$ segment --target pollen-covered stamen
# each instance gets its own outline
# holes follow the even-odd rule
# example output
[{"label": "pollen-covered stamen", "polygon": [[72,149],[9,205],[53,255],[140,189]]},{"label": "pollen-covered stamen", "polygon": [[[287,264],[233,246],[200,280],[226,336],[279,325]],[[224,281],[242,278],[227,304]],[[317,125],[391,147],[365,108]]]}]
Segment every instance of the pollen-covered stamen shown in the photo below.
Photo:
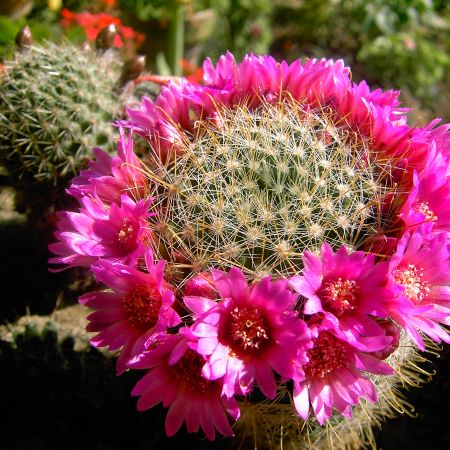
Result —
[{"label": "pollen-covered stamen", "polygon": [[136,224],[129,218],[124,218],[120,229],[117,233],[116,238],[116,243],[121,249],[125,253],[129,253],[133,251],[136,247],[137,243],[137,238],[138,230]]},{"label": "pollen-covered stamen", "polygon": [[136,328],[149,329],[156,325],[162,302],[161,294],[155,289],[148,285],[142,284],[136,286],[129,294],[122,299],[122,304],[127,314],[128,321],[132,327]]},{"label": "pollen-covered stamen", "polygon": [[270,327],[268,321],[258,309],[250,307],[235,307],[230,312],[230,318],[228,331],[230,343],[233,350],[237,353],[250,353],[259,351],[269,342],[270,336]]},{"label": "pollen-covered stamen", "polygon": [[429,282],[423,279],[423,268],[418,267],[413,264],[407,264],[409,265],[397,268],[394,273],[394,278],[396,282],[404,287],[404,294],[411,300],[416,303],[420,303],[424,298],[428,297],[431,292],[431,287]]},{"label": "pollen-covered stamen", "polygon": [[210,395],[212,392],[220,390],[220,384],[216,381],[210,381],[202,377],[201,372],[205,362],[200,354],[196,353],[194,350],[188,349],[182,357],[171,367],[175,379],[181,384],[183,389],[188,391],[196,395]]},{"label": "pollen-covered stamen", "polygon": [[341,316],[345,313],[356,309],[358,301],[360,288],[358,284],[355,280],[345,280],[340,277],[324,282],[318,294],[321,300],[324,310],[329,311],[337,317]]},{"label": "pollen-covered stamen", "polygon": [[438,218],[430,208],[428,202],[417,202],[413,203],[412,208],[415,213],[419,213],[423,215],[424,215],[426,221],[436,221],[437,219]]},{"label": "pollen-covered stamen", "polygon": [[313,340],[314,347],[307,352],[307,354],[309,361],[304,368],[305,375],[307,380],[312,380],[318,378],[325,378],[341,368],[349,367],[350,363],[349,358],[348,346],[345,342],[341,341],[329,332],[322,332],[319,337]]}]

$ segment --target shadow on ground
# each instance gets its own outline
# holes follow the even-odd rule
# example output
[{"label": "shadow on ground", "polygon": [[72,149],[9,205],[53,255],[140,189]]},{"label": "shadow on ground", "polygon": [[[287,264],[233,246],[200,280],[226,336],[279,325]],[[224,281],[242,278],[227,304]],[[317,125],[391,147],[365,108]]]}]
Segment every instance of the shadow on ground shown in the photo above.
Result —
[{"label": "shadow on ground", "polygon": [[165,411],[161,406],[140,414],[136,410],[136,399],[130,396],[130,391],[142,374],[138,372],[126,373],[120,377],[115,377],[115,360],[105,356],[93,348],[80,352],[73,350],[73,339],[67,338],[61,344],[57,344],[55,331],[47,330],[41,336],[29,328],[26,333],[16,338],[15,345],[0,340],[0,384],[1,388],[0,405],[3,414],[1,445],[2,450],[70,450],[167,449],[196,449],[201,450],[230,448],[230,441],[224,439],[211,443],[194,435],[181,432],[171,439],[165,437],[164,430]]},{"label": "shadow on ground", "polygon": [[[68,338],[58,345],[55,332],[50,328],[39,334],[30,326],[23,335],[16,336],[14,344],[0,340],[0,407],[3,412],[1,448],[5,450],[69,450],[82,448],[87,450],[152,449],[164,450],[175,449],[217,450],[237,448],[236,442],[229,439],[219,439],[211,443],[197,435],[191,435],[182,430],[174,438],[167,438],[164,433],[165,410],[161,406],[140,414],[136,410],[136,399],[130,396],[130,391],[142,374],[136,371],[126,373],[120,377],[115,377],[115,361],[92,348],[84,351],[74,351],[74,339]],[[384,423],[382,431],[376,431],[378,448],[385,450],[407,449],[412,450],[426,448],[430,450],[446,448],[446,444],[450,443],[450,429],[448,425],[450,405],[450,382],[447,377],[450,370],[450,350],[432,365],[438,372],[433,382],[420,389],[413,389],[408,395],[410,402],[416,406],[418,417],[414,419],[404,416]]]}]

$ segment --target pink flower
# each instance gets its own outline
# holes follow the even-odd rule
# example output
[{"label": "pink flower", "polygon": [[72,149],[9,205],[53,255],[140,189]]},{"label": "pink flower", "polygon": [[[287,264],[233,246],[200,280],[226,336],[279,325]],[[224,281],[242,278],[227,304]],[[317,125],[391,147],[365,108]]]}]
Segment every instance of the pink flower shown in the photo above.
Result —
[{"label": "pink flower", "polygon": [[60,241],[49,245],[49,250],[58,256],[48,259],[51,264],[63,264],[69,267],[80,266],[89,266],[100,258],[109,259],[131,265],[136,264],[138,258],[143,255],[148,244],[152,239],[152,233],[149,229],[147,219],[154,214],[148,211],[153,198],[135,202],[125,194],[121,194],[120,205],[114,203],[108,206],[101,202],[97,196],[83,196],[80,201],[82,206],[78,212],[63,211],[58,214],[58,230],[54,236]]},{"label": "pink flower", "polygon": [[398,173],[406,184],[411,183],[412,170],[424,168],[430,143],[435,139],[448,144],[447,129],[433,130],[436,122],[422,128],[412,128],[407,125],[406,115],[408,109],[399,107],[399,91],[383,92],[379,89],[371,91],[364,81],[359,84],[352,83],[350,71],[341,60],[311,59],[304,62],[297,60],[290,64],[284,61],[279,63],[269,56],[246,55],[239,64],[230,52],[219,58],[215,67],[208,58],[203,64],[204,84],[191,83],[185,79],[178,84],[170,83],[165,86],[155,102],[144,97],[139,110],[128,109],[129,120],[120,122],[123,126],[135,128],[137,132],[149,139],[156,153],[164,160],[188,147],[189,139],[193,139],[195,120],[209,118],[213,121],[221,107],[231,107],[244,103],[251,107],[257,107],[262,101],[275,102],[287,96],[301,102],[307,107],[324,107],[332,109],[340,125],[369,139],[376,150],[373,158],[390,159],[399,164],[407,163]]},{"label": "pink flower", "polygon": [[363,375],[361,371],[378,374],[390,375],[394,372],[389,365],[372,355],[362,352],[337,336],[334,328],[334,324],[325,318],[319,326],[312,326],[313,340],[313,347],[309,349],[307,355],[309,362],[301,367],[299,380],[294,378],[293,400],[298,414],[305,420],[309,417],[310,403],[318,422],[322,425],[332,414],[333,407],[345,416],[351,416],[352,412],[351,407],[359,402],[359,398],[364,398],[371,402],[377,402],[377,395],[374,384]]},{"label": "pink flower", "polygon": [[391,337],[393,339],[388,346],[382,349],[377,351],[371,352],[372,355],[379,359],[385,360],[389,356],[398,348],[400,341],[401,334],[401,330],[399,326],[395,322],[389,318],[383,319],[377,319],[377,323],[382,327],[386,335]]},{"label": "pink flower", "polygon": [[288,280],[271,281],[269,276],[249,287],[243,273],[238,268],[233,268],[227,273],[212,269],[212,274],[215,286],[221,298],[218,303],[203,297],[184,297],[184,301],[197,317],[189,332],[198,339],[197,351],[201,354],[209,357],[202,371],[203,376],[211,381],[224,377],[223,393],[229,397],[238,394],[246,394],[251,391],[255,380],[264,395],[273,399],[276,392],[276,384],[273,370],[285,378],[291,378],[295,371],[295,361],[304,360],[305,350],[309,341],[309,336],[306,325],[293,310],[297,296],[288,290]]},{"label": "pink flower", "polygon": [[426,222],[430,222],[434,224],[434,230],[440,229],[441,230],[450,231],[450,184],[447,175],[450,165],[442,153],[430,152],[429,157],[431,161],[422,171],[413,173],[413,186],[405,202],[399,212],[399,217],[403,220],[405,229],[411,231],[415,229]]},{"label": "pink flower", "polygon": [[135,198],[142,198],[148,184],[139,160],[135,154],[133,148],[133,140],[132,135],[126,136],[124,129],[121,129],[118,144],[118,155],[113,157],[97,147],[93,151],[96,161],[90,161],[88,169],[81,172],[79,176],[73,179],[70,187],[67,192],[80,200],[83,197],[87,195],[97,195],[99,199],[108,204],[113,202],[120,203],[121,195],[127,193]]},{"label": "pink flower", "polygon": [[118,124],[122,126],[131,128],[146,138],[151,142],[153,151],[162,161],[166,161],[170,157],[175,154],[184,151],[188,143],[182,132],[183,129],[192,130],[194,121],[190,116],[191,101],[185,98],[184,92],[186,81],[179,84],[169,81],[166,86],[161,87],[161,92],[154,103],[149,97],[143,97],[139,111],[127,107],[127,113],[130,118],[128,121],[119,121]]},{"label": "pink flower", "polygon": [[235,399],[221,395],[223,380],[219,379],[213,381],[205,379],[201,374],[205,361],[202,356],[189,347],[191,343],[180,335],[166,335],[155,343],[155,348],[137,357],[129,366],[136,369],[149,369],[133,389],[132,395],[140,396],[137,407],[139,411],[150,408],[161,402],[164,407],[169,407],[165,425],[167,436],[173,436],[185,421],[188,432],[196,432],[201,428],[209,440],[214,440],[216,429],[225,436],[233,435],[228,419],[224,410],[236,421],[239,416],[239,408]]},{"label": "pink flower", "polygon": [[386,302],[385,306],[392,318],[402,326],[417,346],[421,349],[425,348],[423,340],[418,331],[420,331],[436,341],[450,343],[450,337],[448,333],[440,324],[450,325],[450,266],[449,258],[450,254],[450,241],[449,234],[445,232],[430,234],[431,225],[427,224],[421,227],[411,234],[408,231],[398,244],[397,251],[389,261],[390,281],[389,286],[392,291],[392,297]]},{"label": "pink flower", "polygon": [[387,276],[387,265],[383,263],[375,264],[375,256],[359,251],[348,253],[345,246],[341,246],[335,254],[328,243],[322,243],[320,258],[307,250],[303,256],[304,271],[302,276],[295,276],[290,279],[290,285],[302,296],[306,299],[302,311],[306,316],[322,312],[334,323],[341,334],[340,338],[346,340],[358,349],[365,351],[377,351],[389,344],[390,338],[384,336],[384,330],[378,325],[373,316],[384,317],[388,315],[383,305],[383,301],[389,298],[390,292],[385,287]]},{"label": "pink flower", "polygon": [[161,259],[155,266],[152,252],[150,248],[144,256],[148,274],[126,265],[105,260],[100,260],[90,267],[98,282],[103,282],[111,291],[90,292],[80,297],[79,302],[96,310],[88,316],[89,323],[86,331],[99,333],[90,341],[96,347],[107,347],[111,352],[122,347],[117,363],[117,371],[119,375],[126,370],[128,361],[134,356],[144,351],[149,342],[160,334],[166,332],[167,328],[175,326],[182,321],[173,308],[175,297],[169,285],[163,280],[165,261]]}]

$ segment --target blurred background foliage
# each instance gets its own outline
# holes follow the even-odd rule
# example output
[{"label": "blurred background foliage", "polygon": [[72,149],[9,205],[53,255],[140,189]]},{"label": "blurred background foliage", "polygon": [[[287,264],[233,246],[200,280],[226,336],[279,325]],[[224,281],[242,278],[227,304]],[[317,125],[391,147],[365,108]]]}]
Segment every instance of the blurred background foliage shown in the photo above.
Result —
[{"label": "blurred background foliage", "polygon": [[[440,114],[449,119],[450,49],[450,2],[446,0],[79,0],[2,0],[0,7],[0,58],[5,60],[11,52],[15,34],[25,23],[29,24],[36,40],[49,39],[53,40],[64,34],[71,40],[78,43],[93,36],[101,27],[113,21],[124,28],[122,35],[127,52],[146,53],[152,70],[166,75],[173,50],[169,42],[170,27],[177,19],[177,8],[183,8],[184,23],[176,26],[184,28],[183,61],[178,61],[184,72],[195,72],[196,67],[206,55],[215,60],[226,50],[230,50],[239,58],[246,53],[272,53],[278,58],[290,60],[300,57],[325,57],[342,58],[351,66],[355,80],[366,79],[370,85],[402,89],[404,96],[425,114]],[[178,67],[172,67],[171,72],[178,72]]]}]

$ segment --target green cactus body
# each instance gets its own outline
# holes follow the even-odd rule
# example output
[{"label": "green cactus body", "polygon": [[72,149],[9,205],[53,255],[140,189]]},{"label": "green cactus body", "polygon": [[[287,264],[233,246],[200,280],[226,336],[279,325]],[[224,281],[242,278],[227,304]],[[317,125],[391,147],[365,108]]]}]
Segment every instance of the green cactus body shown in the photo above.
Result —
[{"label": "green cactus body", "polygon": [[[231,262],[240,267],[255,279],[270,273],[276,273],[283,276],[300,271],[302,266],[301,258],[305,249],[318,250],[324,239],[337,249],[340,245],[358,248],[383,224],[382,206],[384,197],[393,191],[385,162],[376,163],[369,155],[369,144],[360,138],[356,140],[340,127],[333,124],[332,117],[324,111],[305,110],[300,104],[267,105],[252,111],[244,107],[222,112],[217,124],[206,121],[197,123],[197,139],[174,163],[159,168],[149,176],[155,186],[155,196],[168,207],[155,217],[155,227],[162,230],[163,248],[183,254],[196,270],[205,270],[210,267],[226,267]],[[169,189],[158,189],[158,180]]]},{"label": "green cactus body", "polygon": [[[255,109],[241,104],[231,109],[219,108],[213,119],[197,121],[194,128],[195,139],[182,141],[183,151],[172,155],[164,165],[156,157],[148,162],[146,171],[155,201],[152,206],[158,213],[151,219],[158,238],[154,249],[167,261],[166,276],[175,284],[182,285],[191,276],[212,267],[226,270],[231,265],[239,267],[254,281],[268,274],[289,277],[303,270],[301,256],[305,250],[318,252],[324,240],[337,250],[343,245],[349,248],[370,247],[372,235],[393,221],[385,207],[387,197],[401,193],[393,178],[389,161],[378,158],[370,137],[357,136],[339,123],[327,107],[309,108],[293,100],[272,104],[265,102]],[[394,376],[367,374],[377,389],[379,400],[375,403],[363,399],[353,409],[353,419],[336,413],[323,427],[312,416],[306,421],[300,419],[292,406],[292,395],[289,387],[279,386],[275,400],[262,400],[257,391],[241,401],[241,417],[235,425],[238,446],[252,445],[256,448],[311,449],[357,449],[364,445],[375,449],[375,441],[371,426],[396,413],[411,413],[411,407],[399,392],[402,388],[421,384],[429,379],[429,374],[418,366],[427,359],[416,351],[406,334],[402,334],[398,348],[386,359],[396,372]],[[435,353],[436,345],[428,342],[428,353]]]},{"label": "green cactus body", "polygon": [[121,104],[118,93],[113,89],[120,76],[121,65],[113,52],[98,53],[92,50],[82,50],[65,41],[60,43],[47,43],[43,46],[31,46],[16,54],[15,60],[6,64],[7,68],[0,85],[0,148],[2,160],[12,175],[31,175],[38,179],[50,181],[55,184],[77,173],[90,157],[93,146],[100,146],[106,150],[112,148],[113,136],[111,121],[117,117],[120,112]]}]

